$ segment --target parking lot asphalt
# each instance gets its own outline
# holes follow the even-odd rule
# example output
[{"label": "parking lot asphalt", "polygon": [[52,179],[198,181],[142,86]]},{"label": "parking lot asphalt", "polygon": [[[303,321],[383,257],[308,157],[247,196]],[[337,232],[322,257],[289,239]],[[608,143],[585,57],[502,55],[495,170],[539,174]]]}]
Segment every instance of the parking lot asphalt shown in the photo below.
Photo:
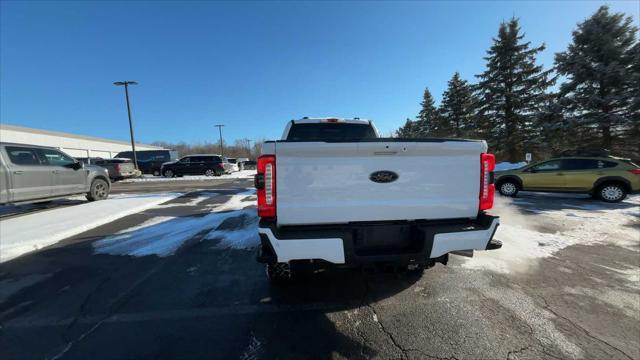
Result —
[{"label": "parking lot asphalt", "polygon": [[[560,247],[551,255],[509,264],[521,244],[504,239],[503,249],[471,259],[451,255],[448,266],[438,265],[419,276],[402,272],[365,270],[328,270],[306,275],[290,284],[269,285],[262,265],[255,262],[256,246],[223,246],[224,240],[211,235],[213,230],[225,234],[241,231],[248,220],[243,212],[220,220],[211,213],[227,211],[223,205],[252,186],[250,180],[236,180],[113,185],[113,193],[173,191],[185,194],[162,205],[123,218],[65,240],[53,246],[0,264],[0,355],[2,359],[134,359],[215,358],[266,359],[272,358],[497,359],[581,358],[602,359],[640,359],[640,245],[583,240],[569,232],[582,227],[587,219],[574,217],[581,208],[592,208],[594,217],[610,208],[589,199],[525,195],[504,206],[514,213],[504,213],[503,223],[529,228],[519,240],[529,241],[528,234],[553,234],[565,232],[577,239],[570,246]],[[148,225],[144,241],[188,236],[172,254],[140,256],[128,254],[98,253],[95,243],[128,233],[134,241],[142,224]],[[634,210],[636,203],[612,204],[614,211]],[[591,231],[594,238],[612,231],[604,226],[600,233]],[[554,244],[531,238],[540,248]],[[638,222],[611,226],[625,226],[638,231]],[[628,234],[611,232],[611,238]],[[181,229],[173,233],[172,223]],[[563,217],[548,215],[563,212]],[[506,268],[495,266],[502,261]]]}]

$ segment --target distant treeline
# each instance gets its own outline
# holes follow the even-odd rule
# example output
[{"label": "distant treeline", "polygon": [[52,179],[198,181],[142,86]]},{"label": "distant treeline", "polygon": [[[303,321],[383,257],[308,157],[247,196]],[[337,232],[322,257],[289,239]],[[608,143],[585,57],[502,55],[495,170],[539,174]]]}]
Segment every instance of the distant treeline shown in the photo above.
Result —
[{"label": "distant treeline", "polygon": [[556,53],[553,68],[546,69],[536,63],[536,55],[545,49],[545,45],[535,46],[526,41],[516,18],[501,24],[497,35],[485,58],[486,70],[476,76],[478,83],[469,83],[456,72],[452,77],[437,108],[427,87],[424,92],[421,110],[416,119],[407,119],[406,124],[395,132],[398,137],[460,137],[486,139],[492,152],[496,154],[500,160],[514,162],[523,160],[525,152],[531,152],[537,158],[550,156],[568,150],[611,150],[611,154],[640,159],[640,45],[636,37],[638,29],[633,25],[632,18],[620,13],[611,14],[607,6],[603,6],[573,30],[572,42],[565,51]]},{"label": "distant treeline", "polygon": [[[205,142],[203,143],[188,144],[184,142],[176,143],[170,143],[158,141],[151,144],[168,149],[176,150],[180,157],[192,154],[221,154],[220,142],[214,143]],[[259,155],[263,141],[255,141],[247,139],[239,139],[234,142],[234,146],[223,142],[223,150],[224,156],[233,158],[244,157],[254,159]]]}]

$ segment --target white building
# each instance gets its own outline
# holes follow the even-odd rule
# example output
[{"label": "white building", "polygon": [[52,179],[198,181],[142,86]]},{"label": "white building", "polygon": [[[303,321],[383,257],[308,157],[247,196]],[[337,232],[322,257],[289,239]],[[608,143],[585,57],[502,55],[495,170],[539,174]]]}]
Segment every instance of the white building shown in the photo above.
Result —
[{"label": "white building", "polygon": [[[72,156],[77,157],[92,157],[111,158],[121,151],[127,151],[131,150],[131,142],[106,139],[81,135],[45,130],[36,129],[4,124],[0,124],[0,141],[4,142],[46,146],[58,148]],[[161,147],[136,143],[136,150],[153,150],[162,149]]]}]

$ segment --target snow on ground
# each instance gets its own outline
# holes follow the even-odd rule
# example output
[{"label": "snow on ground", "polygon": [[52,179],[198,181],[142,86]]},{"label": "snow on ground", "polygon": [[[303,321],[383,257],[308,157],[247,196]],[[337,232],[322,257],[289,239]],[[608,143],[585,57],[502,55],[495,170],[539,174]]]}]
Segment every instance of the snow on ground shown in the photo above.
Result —
[{"label": "snow on ground", "polygon": [[144,175],[139,178],[126,179],[119,182],[122,183],[147,182],[155,182],[178,181],[209,181],[213,180],[236,179],[247,179],[252,178],[256,174],[256,170],[245,170],[219,176],[211,177],[203,175],[186,175],[182,177],[177,177],[169,178],[157,176],[149,175]]},{"label": "snow on ground", "polygon": [[[255,209],[245,209],[255,204],[255,190],[247,190],[247,191],[231,196],[229,200],[222,204],[216,206],[210,214],[202,216],[167,218],[153,218],[144,223],[122,231],[117,234],[97,241],[93,244],[95,252],[100,254],[139,256],[156,255],[162,257],[173,255],[186,242],[199,234],[204,234],[203,239],[220,239],[220,246],[227,248],[251,248],[257,246],[259,239],[257,229],[257,217]],[[224,221],[236,217],[240,218],[239,225],[234,229],[216,230]]]},{"label": "snow on ground", "polygon": [[256,247],[260,244],[258,229],[259,218],[257,216],[255,209],[245,209],[240,214],[241,226],[236,229],[226,230],[214,230],[207,235],[207,239],[219,239],[220,241],[217,246],[218,248],[245,249],[250,249]]},{"label": "snow on ground", "polygon": [[[462,266],[474,269],[489,269],[499,272],[526,271],[538,265],[536,259],[552,256],[560,250],[572,245],[613,244],[637,253],[640,239],[637,227],[640,215],[640,195],[632,195],[621,204],[612,204],[586,199],[571,199],[565,194],[563,200],[559,194],[549,194],[547,199],[536,198],[528,199],[496,197],[496,203],[492,212],[501,216],[501,223],[494,237],[504,243],[500,250],[475,252],[474,257],[467,260]],[[523,214],[518,209],[523,210],[529,214]],[[544,231],[546,226],[550,227],[548,231]]]},{"label": "snow on ground", "polygon": [[48,210],[13,218],[0,220],[0,262],[7,261],[21,255],[53,244],[59,241],[113,221],[128,215],[134,214],[180,196],[180,193],[162,193],[160,194],[131,194],[112,197],[106,200],[79,204],[72,206]]},{"label": "snow on ground", "polygon": [[506,162],[500,162],[502,163],[497,163],[495,167],[495,171],[504,171],[514,169],[518,169],[528,164],[525,162],[512,163]]}]

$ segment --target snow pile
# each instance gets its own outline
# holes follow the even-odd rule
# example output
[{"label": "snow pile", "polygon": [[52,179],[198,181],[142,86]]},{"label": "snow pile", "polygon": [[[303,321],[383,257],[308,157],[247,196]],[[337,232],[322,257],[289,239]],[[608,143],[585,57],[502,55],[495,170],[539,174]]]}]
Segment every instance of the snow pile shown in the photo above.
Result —
[{"label": "snow pile", "polygon": [[260,244],[260,239],[258,231],[258,227],[259,219],[254,209],[247,209],[251,211],[243,210],[241,214],[241,228],[230,230],[214,230],[207,235],[207,239],[219,239],[218,247],[224,249],[228,248],[235,249],[250,249],[256,247]]},{"label": "snow pile", "polygon": [[503,171],[515,169],[518,169],[528,164],[525,162],[512,163],[506,162],[500,162],[495,165],[495,171]]},{"label": "snow pile", "polygon": [[119,182],[122,183],[152,182],[190,181],[210,181],[214,180],[237,179],[251,179],[256,174],[256,170],[245,170],[223,175],[214,177],[202,175],[186,175],[182,177],[177,177],[169,178],[150,175],[143,175],[142,177],[136,178],[126,179]]},{"label": "snow pile", "polygon": [[180,193],[164,193],[160,194],[130,194],[111,198],[102,201],[90,202],[67,207],[43,211],[14,218],[0,220],[0,262],[7,261],[21,255],[53,244],[59,241],[111,222],[126,216],[137,213],[180,196]]},{"label": "snow pile", "polygon": [[[258,241],[256,209],[244,209],[255,204],[255,190],[250,190],[232,196],[228,201],[214,208],[214,212],[200,217],[153,218],[144,223],[116,234],[97,241],[93,244],[95,252],[100,254],[139,256],[156,255],[162,257],[173,255],[187,241],[197,238],[197,234],[202,234],[204,239],[220,239],[223,247],[248,248],[256,246]],[[224,221],[235,217],[241,217],[240,228],[236,230],[216,230]]]},{"label": "snow pile", "polygon": [[[527,271],[538,265],[536,259],[552,256],[558,251],[572,245],[612,244],[637,252],[640,245],[640,239],[637,228],[631,225],[638,223],[640,204],[640,195],[629,196],[625,204],[611,204],[600,202],[574,204],[565,202],[561,203],[563,209],[523,208],[523,210],[534,213],[530,215],[524,215],[517,211],[516,204],[529,204],[533,202],[520,202],[516,199],[496,198],[496,205],[493,212],[501,216],[501,224],[496,233],[495,238],[503,242],[503,246],[500,250],[474,252],[474,257],[467,260],[462,266],[475,269],[488,269],[505,273],[513,271]],[[544,232],[535,226],[545,226],[545,224],[559,229],[553,232]],[[554,201],[559,199],[550,198],[544,201]]]}]

